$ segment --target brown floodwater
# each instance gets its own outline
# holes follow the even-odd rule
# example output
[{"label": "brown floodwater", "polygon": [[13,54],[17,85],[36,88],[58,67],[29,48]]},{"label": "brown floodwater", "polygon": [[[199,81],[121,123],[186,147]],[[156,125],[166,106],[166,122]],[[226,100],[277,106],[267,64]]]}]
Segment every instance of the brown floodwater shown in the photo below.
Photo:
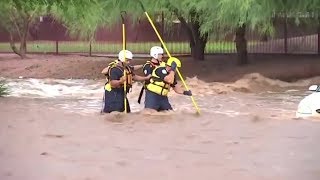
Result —
[{"label": "brown floodwater", "polygon": [[299,119],[294,116],[299,102],[307,93],[308,85],[315,79],[289,83],[264,78],[258,75],[254,75],[229,84],[217,83],[205,83],[195,78],[187,80],[201,111],[201,116],[196,115],[190,98],[172,93],[169,98],[176,112],[168,114],[164,113],[149,115],[139,114],[144,107],[136,102],[141,85],[136,84],[128,97],[133,110],[132,114],[100,114],[103,91],[103,82],[90,80],[24,79],[7,79],[11,92],[11,96],[0,99],[0,179],[49,180],[63,179],[70,180],[123,179],[140,180],[144,179],[163,180],[191,179],[260,180],[297,180],[301,179],[312,180],[320,180],[320,125],[317,119]]}]

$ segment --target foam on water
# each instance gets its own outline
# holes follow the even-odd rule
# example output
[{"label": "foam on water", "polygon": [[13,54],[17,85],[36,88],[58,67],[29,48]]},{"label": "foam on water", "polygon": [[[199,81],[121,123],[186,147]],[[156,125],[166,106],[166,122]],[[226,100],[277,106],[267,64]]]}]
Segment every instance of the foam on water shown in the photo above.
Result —
[{"label": "foam on water", "polygon": [[[307,94],[305,90],[314,82],[320,79],[320,78],[315,78],[303,80],[297,82],[291,83],[266,78],[259,74],[256,73],[247,75],[235,82],[231,83],[226,83],[216,82],[208,83],[200,80],[196,77],[186,79],[186,83],[193,93],[196,101],[202,112],[215,112],[225,114],[232,116],[245,115],[249,114],[244,111],[247,106],[254,106],[260,103],[267,108],[274,110],[273,108],[286,109],[293,111],[296,107],[301,99]],[[5,79],[11,92],[9,96],[15,97],[34,98],[60,99],[62,101],[55,105],[71,111],[94,112],[99,112],[103,104],[104,84],[104,80],[70,79],[66,80],[56,79]],[[190,98],[170,91],[169,98],[174,110],[180,113],[195,112],[195,109]],[[133,113],[143,109],[144,105],[136,103],[139,95],[142,83],[134,83],[131,93],[127,94]],[[141,101],[144,102],[144,95]]]},{"label": "foam on water", "polygon": [[10,96],[19,97],[27,97],[50,98],[55,98],[59,97],[66,98],[93,99],[96,99],[103,91],[103,83],[99,82],[95,82],[91,80],[68,80],[46,79],[6,79],[8,86],[10,90]]},{"label": "foam on water", "polygon": [[[4,79],[6,80],[11,91],[10,96],[19,97],[34,97],[55,98],[60,97],[69,98],[92,99],[100,98],[103,91],[104,81],[99,79],[99,81],[83,79],[70,79],[66,80],[56,79],[36,79],[30,78],[28,79]],[[305,90],[312,84],[320,81],[320,77],[303,80],[291,83],[267,78],[257,73],[245,75],[245,76],[233,83],[224,83],[216,82],[208,83],[201,80],[196,77],[186,79],[186,83],[192,91],[194,95],[201,97],[209,95],[224,94],[235,92],[255,93],[264,92],[291,92]],[[128,97],[133,97],[138,96],[142,85],[141,83],[134,83],[132,92],[128,94]],[[170,93],[169,96],[175,96],[175,93]]]}]

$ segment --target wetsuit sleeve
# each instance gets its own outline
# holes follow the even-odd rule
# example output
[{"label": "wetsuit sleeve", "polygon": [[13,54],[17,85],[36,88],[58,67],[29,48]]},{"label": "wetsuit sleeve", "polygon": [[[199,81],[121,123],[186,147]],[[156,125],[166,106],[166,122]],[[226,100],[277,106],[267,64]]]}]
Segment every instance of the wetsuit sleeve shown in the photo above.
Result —
[{"label": "wetsuit sleeve", "polygon": [[119,79],[123,76],[123,72],[118,68],[115,67],[111,69],[110,72],[110,80],[121,80]]},{"label": "wetsuit sleeve", "polygon": [[155,74],[163,81],[164,81],[164,79],[168,74],[168,73],[165,68],[159,68],[155,70]]},{"label": "wetsuit sleeve", "polygon": [[146,76],[150,75],[151,74],[152,74],[153,69],[150,64],[146,64],[143,68],[143,74]]}]

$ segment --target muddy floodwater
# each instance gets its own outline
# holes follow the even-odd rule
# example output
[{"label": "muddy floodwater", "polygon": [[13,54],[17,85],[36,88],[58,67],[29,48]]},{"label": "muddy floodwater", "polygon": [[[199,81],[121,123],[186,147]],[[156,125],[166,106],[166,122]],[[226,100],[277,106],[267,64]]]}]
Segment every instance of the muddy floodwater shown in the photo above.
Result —
[{"label": "muddy floodwater", "polygon": [[175,112],[170,114],[139,115],[144,106],[136,102],[142,84],[136,83],[132,91],[128,96],[133,112],[129,114],[100,114],[103,92],[103,81],[85,80],[32,79],[6,79],[11,92],[10,97],[0,98],[0,180],[101,180],[109,179],[116,180],[198,180],[222,179],[229,180],[320,180],[320,122],[316,119],[299,119],[295,117],[295,112],[301,99],[308,94],[307,90],[310,80],[306,80],[290,83],[264,78],[256,74],[233,83],[206,83],[195,78],[186,80],[201,111],[201,116],[195,115],[195,111],[191,98],[171,93],[170,100]]}]

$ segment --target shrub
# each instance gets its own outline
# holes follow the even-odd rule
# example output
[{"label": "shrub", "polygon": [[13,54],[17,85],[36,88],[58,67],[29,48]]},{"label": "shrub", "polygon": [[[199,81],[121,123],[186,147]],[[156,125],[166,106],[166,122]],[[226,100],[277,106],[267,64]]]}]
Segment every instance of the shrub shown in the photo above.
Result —
[{"label": "shrub", "polygon": [[6,85],[5,81],[1,80],[0,81],[0,97],[4,96],[9,94],[8,87]]}]

